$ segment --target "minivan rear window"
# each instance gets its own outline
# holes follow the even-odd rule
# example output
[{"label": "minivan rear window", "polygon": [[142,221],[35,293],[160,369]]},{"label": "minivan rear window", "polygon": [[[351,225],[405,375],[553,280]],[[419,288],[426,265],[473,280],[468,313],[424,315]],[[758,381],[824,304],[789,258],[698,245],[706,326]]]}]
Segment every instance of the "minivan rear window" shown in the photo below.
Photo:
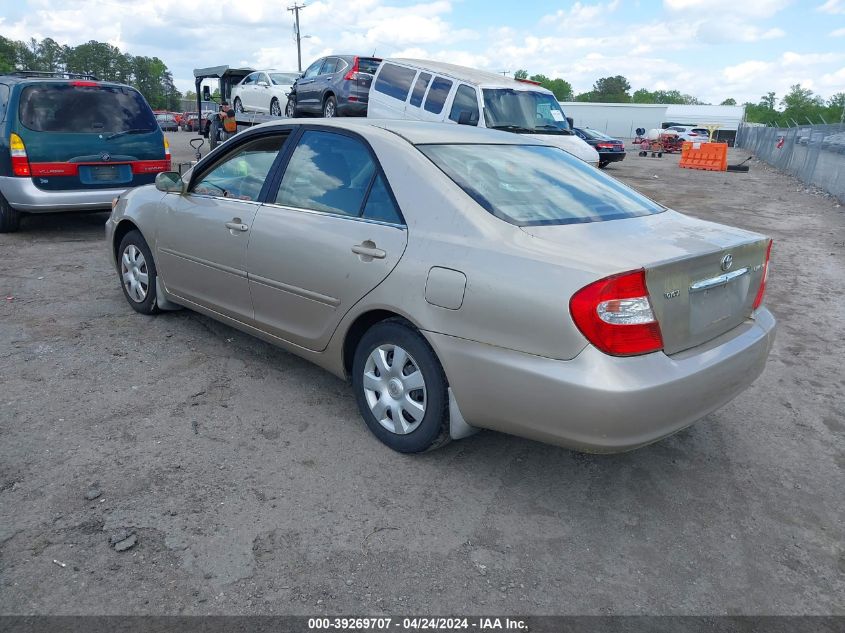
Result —
[{"label": "minivan rear window", "polygon": [[385,63],[381,69],[374,86],[375,91],[382,93],[404,102],[408,95],[412,83],[416,74],[416,70]]},{"label": "minivan rear window", "polygon": [[547,146],[522,145],[433,144],[416,146],[424,154],[483,208],[500,219],[519,226],[554,225],[594,222],[645,216],[662,212],[662,207],[618,181],[598,171],[561,149]]},{"label": "minivan rear window", "polygon": [[38,83],[24,88],[21,94],[19,110],[20,121],[26,127],[34,131],[84,133],[111,133],[129,130],[150,131],[158,129],[156,118],[144,98],[133,88],[115,86]]},{"label": "minivan rear window", "polygon": [[441,113],[444,105],[452,86],[452,82],[441,77],[436,77],[432,83],[425,101],[424,109],[429,112],[436,114]]}]

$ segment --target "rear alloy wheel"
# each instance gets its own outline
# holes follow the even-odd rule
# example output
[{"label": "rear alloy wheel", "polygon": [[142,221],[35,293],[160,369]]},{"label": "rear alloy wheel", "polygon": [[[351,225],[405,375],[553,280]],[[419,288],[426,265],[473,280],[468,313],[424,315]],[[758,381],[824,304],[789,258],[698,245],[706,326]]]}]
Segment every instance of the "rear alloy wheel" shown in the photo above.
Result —
[{"label": "rear alloy wheel", "polygon": [[285,112],[285,116],[288,118],[296,118],[296,102],[294,98],[289,98],[286,105]]},{"label": "rear alloy wheel", "polygon": [[244,111],[244,107],[243,109],[242,103],[239,97],[236,97],[234,101],[234,108],[236,113],[243,113]]},{"label": "rear alloy wheel", "polygon": [[333,118],[337,116],[337,107],[336,100],[334,96],[329,96],[325,101],[323,108],[323,118]]},{"label": "rear alloy wheel", "polygon": [[278,100],[274,98],[271,102],[270,107],[270,115],[280,117],[282,114],[280,104]]},{"label": "rear alloy wheel", "polygon": [[373,326],[362,338],[358,345],[353,362],[353,386],[359,410],[368,427],[378,439],[394,450],[406,453],[418,453],[438,447],[449,441],[448,393],[445,375],[436,356],[426,340],[412,327],[400,320],[387,320]]},{"label": "rear alloy wheel", "polygon": [[0,194],[0,233],[6,233],[15,232],[19,230],[21,218],[21,212],[11,207],[6,199]]},{"label": "rear alloy wheel", "polygon": [[121,242],[118,251],[118,263],[121,285],[125,296],[131,307],[138,312],[144,314],[153,314],[159,311],[156,300],[156,286],[157,274],[155,264],[148,245],[139,231],[133,230],[126,234]]}]

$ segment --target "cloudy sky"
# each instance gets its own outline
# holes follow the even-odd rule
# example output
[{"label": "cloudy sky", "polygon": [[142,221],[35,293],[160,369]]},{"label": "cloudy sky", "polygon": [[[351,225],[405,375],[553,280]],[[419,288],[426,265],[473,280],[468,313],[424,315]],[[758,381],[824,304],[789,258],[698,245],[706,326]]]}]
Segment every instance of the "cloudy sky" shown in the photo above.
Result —
[{"label": "cloudy sky", "polygon": [[[488,0],[437,0],[427,3],[410,0],[308,0],[301,16],[304,67],[313,59],[330,52],[431,58],[502,72],[521,68],[570,81],[576,92],[588,91],[599,76],[623,74],[635,88],[678,89],[715,104],[728,97],[756,102],[768,90],[782,96],[791,84],[800,83],[825,97],[845,90],[845,0],[608,0],[499,2]],[[161,57],[172,71],[180,90],[193,87],[192,68],[224,64],[293,70],[297,69],[292,14],[284,10],[288,0],[76,0],[1,0],[0,34],[13,39],[52,37],[61,43],[78,44],[91,39],[113,43],[127,53]]]}]

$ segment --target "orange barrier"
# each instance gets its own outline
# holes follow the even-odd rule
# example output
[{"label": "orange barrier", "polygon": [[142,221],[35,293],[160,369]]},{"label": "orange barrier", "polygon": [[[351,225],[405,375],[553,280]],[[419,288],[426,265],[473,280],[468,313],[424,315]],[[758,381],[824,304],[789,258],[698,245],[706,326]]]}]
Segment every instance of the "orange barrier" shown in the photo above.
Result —
[{"label": "orange barrier", "polygon": [[[684,142],[682,148],[681,159],[679,165],[682,168],[695,169],[713,171],[727,171],[727,143],[700,143]],[[694,147],[698,144],[698,148]]]}]

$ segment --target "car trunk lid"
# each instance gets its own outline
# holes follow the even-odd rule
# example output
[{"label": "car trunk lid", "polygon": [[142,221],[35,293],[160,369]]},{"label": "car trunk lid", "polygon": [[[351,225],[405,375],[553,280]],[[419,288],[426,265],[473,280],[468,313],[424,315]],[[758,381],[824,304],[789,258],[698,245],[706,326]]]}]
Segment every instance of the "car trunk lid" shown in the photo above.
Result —
[{"label": "car trunk lid", "polygon": [[568,256],[582,257],[587,261],[599,261],[602,275],[644,268],[650,301],[661,330],[665,354],[673,354],[706,342],[734,328],[749,317],[764,274],[768,239],[759,234],[690,218],[668,210],[652,216],[573,225],[535,226],[522,227],[523,231],[537,238],[554,242],[566,247]]},{"label": "car trunk lid", "polygon": [[379,58],[363,57],[359,57],[357,65],[358,67],[356,74],[356,86],[360,99],[366,101],[367,96],[375,74],[381,61]]}]

